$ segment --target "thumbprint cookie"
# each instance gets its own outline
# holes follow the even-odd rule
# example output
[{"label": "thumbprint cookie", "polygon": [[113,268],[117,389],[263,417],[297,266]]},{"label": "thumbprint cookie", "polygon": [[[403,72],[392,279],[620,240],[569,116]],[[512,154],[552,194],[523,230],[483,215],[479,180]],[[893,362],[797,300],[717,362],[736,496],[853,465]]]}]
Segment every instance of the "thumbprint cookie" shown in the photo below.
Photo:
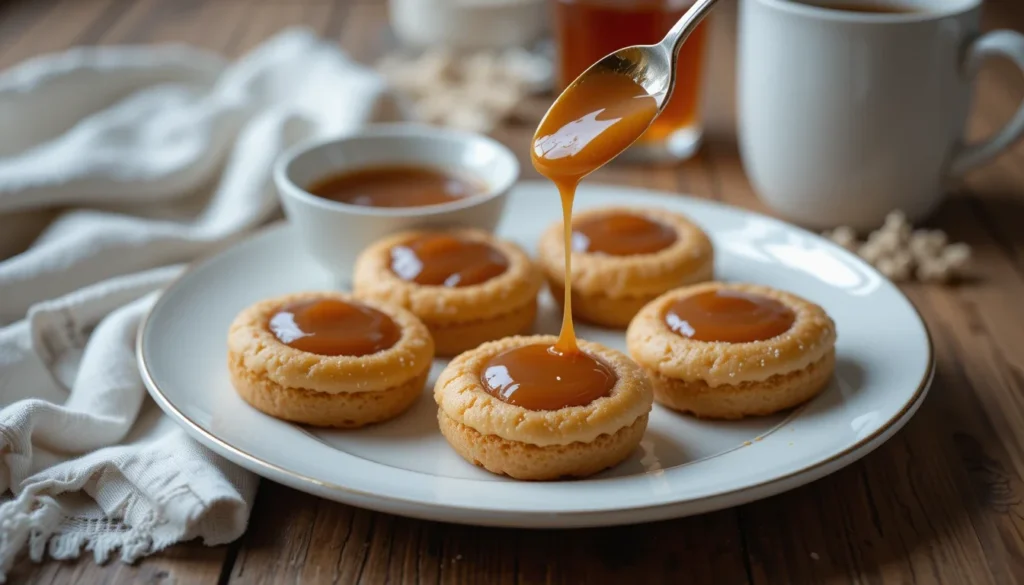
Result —
[{"label": "thumbprint cookie", "polygon": [[[711,279],[713,271],[713,249],[710,239],[700,228],[683,215],[656,208],[624,207],[611,207],[583,211],[573,215],[571,237],[572,259],[572,304],[574,316],[597,325],[624,329],[633,317],[645,304],[667,291],[681,286]],[[565,282],[563,225],[558,221],[545,231],[539,243],[539,262],[555,299],[562,303]]]},{"label": "thumbprint cookie", "polygon": [[440,430],[452,447],[462,458],[491,472],[525,480],[550,480],[565,477],[585,477],[620,463],[633,452],[644,434],[653,401],[652,385],[642,370],[624,354],[592,342],[580,341],[578,352],[560,353],[554,348],[555,336],[519,336],[486,343],[453,359],[442,373],[434,387]]},{"label": "thumbprint cookie", "polygon": [[335,292],[307,292],[264,300],[244,309],[230,326],[228,337],[228,363],[231,382],[240,396],[258,410],[281,419],[318,426],[354,428],[390,419],[408,409],[421,394],[432,364],[434,345],[427,328],[413,315],[402,308],[371,300],[357,300],[349,295]]},{"label": "thumbprint cookie", "polygon": [[457,229],[443,232],[413,231],[386,238],[370,246],[357,258],[354,280],[354,292],[357,297],[391,303],[409,310],[425,323],[433,337],[438,356],[452,356],[491,340],[527,332],[531,329],[537,312],[537,294],[542,284],[542,277],[525,252],[515,244],[501,240],[482,230]]},{"label": "thumbprint cookie", "polygon": [[834,371],[836,331],[833,321],[820,306],[789,293],[763,286],[712,282],[674,290],[659,297],[644,307],[631,322],[626,335],[628,349],[633,358],[651,377],[657,402],[670,408],[705,418],[731,419],[770,414],[796,406],[814,397],[826,387]]}]

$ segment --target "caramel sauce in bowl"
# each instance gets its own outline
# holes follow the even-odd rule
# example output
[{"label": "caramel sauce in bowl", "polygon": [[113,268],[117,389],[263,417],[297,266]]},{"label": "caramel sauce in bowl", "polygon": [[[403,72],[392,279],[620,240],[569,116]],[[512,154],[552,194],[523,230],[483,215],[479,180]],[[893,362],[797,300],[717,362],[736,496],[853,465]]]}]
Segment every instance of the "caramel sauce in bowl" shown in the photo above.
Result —
[{"label": "caramel sauce in bowl", "polygon": [[[385,236],[401,231],[420,228],[467,227],[493,231],[501,219],[508,193],[520,176],[517,155],[500,143],[483,135],[415,124],[381,124],[368,126],[346,137],[307,142],[294,147],[280,156],[274,167],[274,180],[286,215],[305,252],[320,266],[334,276],[339,286],[351,286],[351,273],[357,256],[365,247]],[[323,188],[325,179],[344,177],[348,184],[373,179],[372,175],[388,168],[401,169],[404,176],[423,172],[457,179],[472,192],[460,188],[445,194],[446,183],[438,179],[433,183],[441,189],[440,197],[411,197],[427,204],[399,206],[367,205],[330,199],[309,192],[309,188]],[[388,179],[393,187],[396,182],[393,173]]]},{"label": "caramel sauce in bowl", "polygon": [[310,193],[329,200],[352,205],[380,208],[401,208],[430,206],[456,202],[485,193],[487,188],[485,183],[472,177],[462,176],[446,169],[412,166],[383,166],[352,170],[329,175],[310,184],[306,189]]}]

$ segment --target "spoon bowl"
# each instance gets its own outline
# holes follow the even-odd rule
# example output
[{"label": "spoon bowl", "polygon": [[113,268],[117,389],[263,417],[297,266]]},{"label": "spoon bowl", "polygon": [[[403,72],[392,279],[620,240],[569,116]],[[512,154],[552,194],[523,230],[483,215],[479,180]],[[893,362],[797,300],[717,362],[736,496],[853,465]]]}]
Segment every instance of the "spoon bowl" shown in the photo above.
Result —
[{"label": "spoon bowl", "polygon": [[646,92],[657,101],[659,112],[668,103],[674,84],[676,75],[670,50],[660,43],[652,45],[637,45],[620,49],[604,57],[586,70],[566,88],[565,92],[569,92],[575,87],[596,75],[614,74],[627,76],[643,87]]},{"label": "spoon bowl", "polygon": [[[679,51],[685,41],[719,0],[696,0],[659,43],[651,45],[636,45],[620,49],[606,56],[588,68],[571,83],[556,100],[541,123],[541,127],[545,126],[546,119],[562,100],[582,85],[592,83],[596,78],[611,75],[621,75],[630,78],[656,101],[657,110],[644,129],[650,126],[670,101],[677,77]],[[631,142],[623,145],[623,151]]]}]

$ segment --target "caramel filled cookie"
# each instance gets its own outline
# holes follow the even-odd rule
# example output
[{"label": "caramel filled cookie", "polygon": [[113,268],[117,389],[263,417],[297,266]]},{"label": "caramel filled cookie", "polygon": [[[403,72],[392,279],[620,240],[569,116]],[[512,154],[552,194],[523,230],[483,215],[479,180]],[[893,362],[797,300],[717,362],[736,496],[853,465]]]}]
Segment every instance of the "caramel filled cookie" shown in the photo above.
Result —
[{"label": "caramel filled cookie", "polygon": [[357,297],[391,303],[406,308],[424,322],[433,337],[438,356],[453,356],[488,341],[526,332],[532,327],[537,311],[537,296],[542,280],[539,272],[526,254],[515,244],[501,240],[484,231],[471,229],[459,229],[441,232],[412,231],[386,238],[365,249],[356,262],[353,292]]},{"label": "caramel filled cookie", "polygon": [[629,353],[651,378],[656,400],[664,406],[706,418],[737,419],[747,416],[771,414],[800,404],[819,394],[828,384],[834,371],[836,331],[834,323],[821,307],[792,294],[763,286],[712,282],[674,290],[659,297],[644,307],[631,322],[626,335]]},{"label": "caramel filled cookie", "polygon": [[287,295],[258,302],[242,311],[230,326],[228,337],[228,364],[231,382],[241,397],[254,407],[276,418],[318,426],[354,428],[393,418],[409,408],[421,394],[432,364],[434,345],[427,328],[413,315],[404,309],[372,300],[358,301],[349,295],[333,292],[310,292]]},{"label": "caramel filled cookie", "polygon": [[[683,215],[656,208],[609,207],[575,213],[572,222],[572,287],[574,316],[592,323],[609,327],[624,328],[644,305],[662,293],[677,287],[710,279],[713,271],[713,251],[711,241],[703,231]],[[543,234],[539,244],[539,262],[555,299],[561,303],[564,295],[564,241],[562,224],[558,222],[550,226]]]},{"label": "caramel filled cookie", "polygon": [[636,448],[644,433],[654,398],[650,382],[642,370],[625,355],[595,343],[580,341],[580,353],[569,355],[548,354],[557,339],[553,336],[525,336],[486,343],[455,358],[442,373],[434,388],[441,433],[463,458],[494,473],[527,480],[550,480],[565,477],[585,477],[622,462]]}]

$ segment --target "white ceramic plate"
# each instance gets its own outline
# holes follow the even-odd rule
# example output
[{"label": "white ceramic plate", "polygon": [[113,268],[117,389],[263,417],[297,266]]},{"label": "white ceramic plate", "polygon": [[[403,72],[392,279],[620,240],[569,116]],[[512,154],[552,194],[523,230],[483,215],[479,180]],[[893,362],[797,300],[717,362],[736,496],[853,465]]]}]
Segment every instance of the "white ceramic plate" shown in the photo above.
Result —
[{"label": "white ceramic plate", "polygon": [[[736,422],[707,422],[680,415],[655,405],[642,447],[625,463],[587,480],[543,483],[520,482],[494,476],[461,460],[447,445],[437,429],[433,399],[427,389],[412,410],[390,422],[354,432],[305,428],[274,419],[249,407],[232,391],[226,369],[226,330],[238,311],[259,299],[296,291],[333,288],[330,279],[301,254],[288,226],[273,227],[195,266],[162,295],[140,329],[138,357],[146,384],[157,403],[200,442],[234,462],[272,480],[333,500],[393,513],[452,522],[523,527],[569,527],[641,522],[704,512],[765,497],[817,479],[860,458],[884,442],[909,419],[927,392],[934,368],[930,340],[921,318],[901,292],[861,260],[819,237],[779,221],[715,203],[621,187],[584,186],[577,200],[578,209],[614,204],[659,206],[688,214],[708,231],[717,247],[716,272],[721,280],[757,282],[792,291],[823,306],[835,319],[838,331],[836,378],[826,391],[804,407],[786,415]],[[551,185],[525,182],[512,195],[499,233],[532,250],[543,228],[560,218],[558,198]],[[579,325],[580,336],[626,351],[622,333]],[[536,332],[557,333],[559,318],[556,306],[545,291]],[[430,384],[444,365],[437,360]]]}]

